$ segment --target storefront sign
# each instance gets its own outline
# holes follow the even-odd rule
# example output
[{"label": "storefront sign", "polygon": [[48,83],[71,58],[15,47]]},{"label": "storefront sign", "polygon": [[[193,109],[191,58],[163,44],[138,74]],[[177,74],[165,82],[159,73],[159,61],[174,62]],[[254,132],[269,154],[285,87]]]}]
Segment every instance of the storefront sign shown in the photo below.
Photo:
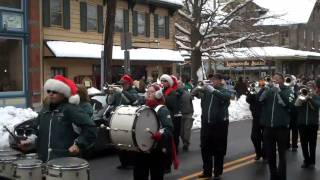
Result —
[{"label": "storefront sign", "polygon": [[266,62],[265,61],[261,61],[257,60],[255,61],[247,60],[245,61],[227,61],[223,64],[225,64],[225,67],[245,67],[243,66],[248,67],[262,66],[266,66]]},{"label": "storefront sign", "polygon": [[3,12],[2,15],[2,26],[4,30],[18,31],[22,31],[23,29],[23,18],[22,14],[7,12]]}]

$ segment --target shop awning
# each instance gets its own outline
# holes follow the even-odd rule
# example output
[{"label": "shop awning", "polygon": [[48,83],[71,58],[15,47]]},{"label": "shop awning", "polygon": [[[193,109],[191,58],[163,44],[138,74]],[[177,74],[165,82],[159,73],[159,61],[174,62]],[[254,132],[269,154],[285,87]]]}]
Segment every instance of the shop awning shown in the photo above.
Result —
[{"label": "shop awning", "polygon": [[234,48],[229,51],[213,54],[218,58],[215,58],[220,60],[227,61],[234,61],[239,60],[237,61],[254,60],[270,60],[274,61],[281,60],[320,60],[320,53],[313,52],[307,51],[297,50],[286,48],[274,46],[271,46],[267,47],[261,47],[239,48]]},{"label": "shop awning", "polygon": [[[55,57],[64,58],[62,57],[69,58],[78,58],[97,59],[101,59],[101,53],[103,49],[103,45],[97,44],[92,44],[80,42],[53,41],[47,41],[46,43],[48,47],[54,55]],[[168,49],[162,49],[140,48],[135,49],[130,49],[130,60],[135,61],[158,61],[179,62],[184,62],[184,57],[181,56],[180,52]],[[124,60],[124,51],[118,46],[113,46],[113,60]]]}]

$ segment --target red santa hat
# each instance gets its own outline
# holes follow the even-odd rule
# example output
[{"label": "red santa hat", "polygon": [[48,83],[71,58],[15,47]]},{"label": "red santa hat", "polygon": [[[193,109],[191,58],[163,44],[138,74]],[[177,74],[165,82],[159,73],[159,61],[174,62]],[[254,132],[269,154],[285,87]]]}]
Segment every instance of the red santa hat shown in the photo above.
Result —
[{"label": "red santa hat", "polygon": [[80,96],[77,94],[78,90],[76,84],[71,80],[62,76],[63,75],[56,75],[53,79],[49,79],[45,82],[44,86],[44,90],[46,91],[48,90],[55,91],[64,95],[69,101],[69,103],[74,104],[79,104],[80,102]]},{"label": "red santa hat", "polygon": [[130,85],[133,85],[133,79],[130,75],[126,74],[122,76],[119,83],[126,83]]},{"label": "red santa hat", "polygon": [[163,81],[164,80],[168,82],[171,88],[172,85],[173,87],[174,82],[171,76],[167,74],[163,74],[160,78],[160,81]]}]

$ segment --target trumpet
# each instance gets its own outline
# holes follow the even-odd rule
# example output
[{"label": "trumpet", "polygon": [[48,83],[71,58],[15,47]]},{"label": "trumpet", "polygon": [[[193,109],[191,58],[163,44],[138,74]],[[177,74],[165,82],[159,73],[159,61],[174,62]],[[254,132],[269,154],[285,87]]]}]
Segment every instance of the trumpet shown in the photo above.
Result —
[{"label": "trumpet", "polygon": [[106,93],[109,94],[113,94],[114,92],[114,88],[118,87],[119,88],[123,88],[122,85],[112,84],[110,84],[106,83],[103,88]]},{"label": "trumpet", "polygon": [[310,89],[306,87],[302,87],[299,91],[299,94],[298,99],[302,100],[303,101],[304,101],[309,97],[311,93]]},{"label": "trumpet", "polygon": [[256,88],[258,87],[257,82],[254,82],[250,83],[250,84],[248,88],[249,93],[252,94],[257,94],[257,92]]},{"label": "trumpet", "polygon": [[264,79],[266,82],[266,84],[269,84],[271,81],[271,76],[267,75],[264,77]]},{"label": "trumpet", "polygon": [[197,87],[201,89],[205,86],[208,85],[213,85],[213,83],[209,80],[205,80],[198,82],[198,83]]}]

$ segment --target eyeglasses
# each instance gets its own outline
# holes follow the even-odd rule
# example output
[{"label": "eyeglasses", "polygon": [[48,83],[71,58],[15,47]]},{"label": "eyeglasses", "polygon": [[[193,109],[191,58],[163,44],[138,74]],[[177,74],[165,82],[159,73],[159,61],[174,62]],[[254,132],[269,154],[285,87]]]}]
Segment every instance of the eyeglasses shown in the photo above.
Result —
[{"label": "eyeglasses", "polygon": [[53,93],[51,94],[57,94],[58,92],[51,90],[47,90],[47,94]]}]

